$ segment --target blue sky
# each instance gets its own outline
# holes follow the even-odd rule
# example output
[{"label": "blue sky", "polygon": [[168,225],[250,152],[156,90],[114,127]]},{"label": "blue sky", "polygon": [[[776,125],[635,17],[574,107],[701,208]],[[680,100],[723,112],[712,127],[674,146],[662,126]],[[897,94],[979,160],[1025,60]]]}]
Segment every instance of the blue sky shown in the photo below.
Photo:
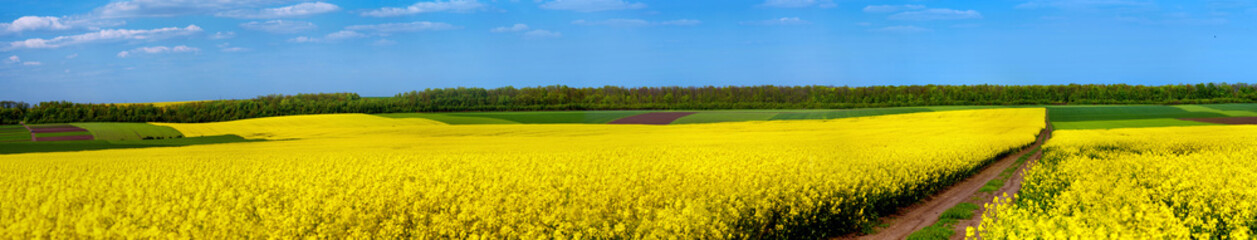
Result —
[{"label": "blue sky", "polygon": [[658,1],[652,0],[385,0],[379,1],[201,0],[55,1],[0,0],[0,99],[25,101],[136,102],[246,98],[273,93],[356,92],[368,96],[389,96],[401,92],[429,88],[563,85],[576,86],[832,85],[843,86],[930,84],[1031,84],[1120,83],[1153,85],[1207,82],[1251,82],[1257,71],[1251,60],[1257,59],[1257,2],[1240,0],[1182,1],[1102,0],[887,1],[797,0]]}]

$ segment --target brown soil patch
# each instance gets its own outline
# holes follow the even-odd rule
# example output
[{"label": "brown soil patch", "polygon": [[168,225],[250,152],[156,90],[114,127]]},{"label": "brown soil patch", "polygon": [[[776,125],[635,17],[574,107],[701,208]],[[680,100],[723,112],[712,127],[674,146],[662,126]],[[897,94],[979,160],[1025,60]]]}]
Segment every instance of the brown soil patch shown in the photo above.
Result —
[{"label": "brown soil patch", "polygon": [[1195,121],[1200,122],[1222,124],[1257,124],[1257,117],[1224,117],[1220,118],[1182,118],[1181,120]]},{"label": "brown soil patch", "polygon": [[32,128],[31,131],[33,133],[48,133],[71,132],[88,132],[86,129],[70,126],[66,127],[59,127],[37,128]]},{"label": "brown soil patch", "polygon": [[655,112],[653,113],[645,113],[622,118],[609,122],[609,124],[643,124],[666,125],[671,123],[677,119],[696,113],[697,112]]},{"label": "brown soil patch", "polygon": [[90,140],[94,140],[94,137],[91,135],[79,135],[77,136],[68,136],[46,137],[40,137],[34,139],[38,142],[51,141],[73,141]]},{"label": "brown soil patch", "polygon": [[27,127],[31,129],[48,128],[59,128],[70,127],[74,127],[73,125],[65,124],[52,124],[48,125],[37,125],[33,126],[27,125]]},{"label": "brown soil patch", "polygon": [[[1018,158],[1044,143],[1051,135],[1052,128],[1050,121],[1035,143],[1014,154],[1009,155],[984,167],[982,171],[961,182],[955,184],[929,198],[918,203],[901,209],[897,214],[882,218],[883,222],[889,224],[888,227],[880,229],[874,234],[855,237],[859,239],[904,239],[912,233],[934,224],[944,211],[962,202],[973,202],[982,205],[975,196],[987,182],[998,177],[1001,173],[1014,164]],[[1006,187],[1014,182],[1019,188],[1020,184],[1020,175],[1015,175],[1006,182]],[[964,237],[964,228],[960,227],[960,233],[952,238]]]}]

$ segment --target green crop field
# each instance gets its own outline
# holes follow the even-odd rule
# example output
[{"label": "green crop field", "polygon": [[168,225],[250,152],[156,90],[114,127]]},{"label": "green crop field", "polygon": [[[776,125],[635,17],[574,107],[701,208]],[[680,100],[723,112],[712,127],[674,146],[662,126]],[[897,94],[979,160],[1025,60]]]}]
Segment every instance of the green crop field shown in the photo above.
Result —
[{"label": "green crop field", "polygon": [[36,132],[35,137],[41,138],[46,137],[53,137],[70,136],[74,136],[91,135],[91,133],[89,132],[56,132],[54,133],[37,133]]},{"label": "green crop field", "polygon": [[73,127],[72,125],[61,123],[52,123],[48,124],[28,124],[27,126],[34,129],[35,128],[54,128],[69,127]]},{"label": "green crop field", "polygon": [[1077,129],[1101,129],[1124,128],[1158,127],[1185,126],[1217,125],[1217,124],[1166,118],[1161,118],[1157,119],[1145,119],[1123,120],[1084,121],[1066,122],[1053,122],[1055,128],[1060,130]]},{"label": "green crop field", "polygon": [[70,125],[86,129],[98,140],[132,140],[153,139],[175,138],[183,135],[173,128],[153,125],[145,123],[73,123]]},{"label": "green crop field", "polygon": [[43,152],[57,152],[113,149],[132,148],[165,147],[226,143],[258,141],[259,140],[248,140],[238,136],[230,135],[214,136],[152,140],[126,140],[116,141],[102,140],[78,141],[34,142],[6,142],[0,143],[0,154],[34,153]]},{"label": "green crop field", "polygon": [[1123,128],[1156,127],[1214,125],[1209,123],[1182,120],[1178,118],[1200,118],[1257,116],[1257,104],[1208,104],[1206,105],[1100,105],[1090,106],[1086,105],[1072,106],[1046,106],[1049,112],[1049,117],[1056,129],[1100,129]]},{"label": "green crop field", "polygon": [[771,120],[780,113],[774,112],[745,112],[715,111],[709,111],[707,112],[700,112],[677,119],[672,124],[712,123],[721,122],[752,121],[758,121]]},{"label": "green crop field", "polygon": [[26,128],[20,125],[4,125],[0,127],[0,142],[31,141],[31,136],[29,132]]},{"label": "green crop field", "polygon": [[773,120],[792,120],[815,119],[830,119],[872,116],[920,112],[928,112],[932,110],[926,108],[907,107],[903,108],[880,108],[858,109],[823,111],[800,112],[782,113],[774,117]]},{"label": "green crop field", "polygon": [[1090,121],[1115,120],[1151,119],[1162,118],[1197,118],[1228,117],[1228,115],[1216,112],[1198,112],[1188,111],[1176,106],[1147,105],[1112,106],[1106,105],[1101,106],[1058,106],[1048,107],[1049,112],[1049,116],[1053,122]]},{"label": "green crop field", "polygon": [[1257,103],[1238,103],[1234,104],[1201,104],[1195,106],[1200,106],[1218,110],[1223,111],[1241,111],[1253,113],[1257,113]]}]

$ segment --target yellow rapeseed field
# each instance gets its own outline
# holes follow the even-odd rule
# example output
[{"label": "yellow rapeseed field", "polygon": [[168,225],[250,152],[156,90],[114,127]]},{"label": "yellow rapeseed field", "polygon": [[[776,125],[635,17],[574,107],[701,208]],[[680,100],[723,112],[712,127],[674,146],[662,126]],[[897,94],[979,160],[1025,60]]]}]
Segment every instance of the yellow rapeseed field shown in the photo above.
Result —
[{"label": "yellow rapeseed field", "polygon": [[1021,239],[1032,238],[1057,239],[1250,239],[1257,226],[1257,131],[1257,126],[1203,126],[1185,127],[1057,131],[1052,139],[1044,148],[1045,157],[1028,171],[1020,194],[1011,200],[998,200],[994,211],[988,211],[976,233],[984,239]]},{"label": "yellow rapeseed field", "polygon": [[625,125],[497,125],[451,126],[424,120],[400,120],[353,114],[286,117],[203,124],[167,124],[190,136],[232,134],[275,141],[163,148],[0,155],[0,238],[173,238],[226,239],[247,238],[590,239],[632,238],[657,239],[806,238],[856,231],[890,209],[910,203],[966,175],[998,155],[1032,143],[1044,124],[1044,109],[1002,109],[921,113],[821,121],[783,121],[653,126]]}]

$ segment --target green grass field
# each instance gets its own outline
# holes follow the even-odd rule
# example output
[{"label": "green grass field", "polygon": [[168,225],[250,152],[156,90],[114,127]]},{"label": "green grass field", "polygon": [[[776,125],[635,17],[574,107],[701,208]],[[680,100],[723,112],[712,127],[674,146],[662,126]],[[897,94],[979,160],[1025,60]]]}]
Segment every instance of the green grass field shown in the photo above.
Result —
[{"label": "green grass field", "polygon": [[1094,121],[1117,120],[1151,119],[1166,118],[1195,118],[1228,117],[1228,115],[1216,112],[1198,112],[1188,111],[1176,106],[1142,105],[1131,105],[1127,106],[1056,106],[1048,107],[1049,112],[1049,116],[1053,122]]},{"label": "green grass field", "polygon": [[1170,106],[1158,105],[1105,105],[1091,106],[1087,105],[1067,106],[1047,106],[1049,114],[1055,128],[1060,130],[1075,129],[1100,129],[1123,128],[1186,126],[1213,125],[1214,124],[1191,121],[1179,120],[1179,118],[1200,118],[1257,116],[1257,104],[1208,104],[1204,105],[1174,105]]},{"label": "green grass field", "polygon": [[70,125],[86,129],[98,140],[141,140],[146,138],[153,139],[159,139],[180,137],[183,135],[173,128],[162,126],[158,126],[145,123],[73,123]]},{"label": "green grass field", "polygon": [[90,132],[57,132],[55,133],[37,133],[36,132],[35,137],[41,138],[48,137],[73,136],[92,135]]},{"label": "green grass field", "polygon": [[771,120],[780,113],[773,112],[740,112],[718,111],[712,111],[708,112],[700,112],[677,119],[671,124],[682,124],[705,123],[728,122],[751,121],[758,121]]},{"label": "green grass field", "polygon": [[0,128],[0,142],[31,141],[31,136],[29,132],[26,128],[20,125],[2,125]]},{"label": "green grass field", "polygon": [[912,107],[903,107],[901,108],[881,108],[859,109],[838,110],[826,111],[797,112],[783,113],[777,115],[773,120],[792,120],[815,119],[831,119],[857,117],[875,116],[882,115],[910,113],[921,112],[928,112],[932,109]]},{"label": "green grass field", "polygon": [[163,147],[169,147],[208,144],[260,141],[258,140],[248,140],[238,136],[230,135],[214,136],[152,140],[128,140],[114,141],[102,140],[80,141],[36,142],[6,142],[0,143],[0,154],[34,153],[43,152],[54,152],[77,151],[132,148]]},{"label": "green grass field", "polygon": [[1156,119],[1113,120],[1095,121],[1059,122],[1053,122],[1054,127],[1059,130],[1078,129],[1101,129],[1124,128],[1162,127],[1179,126],[1192,126],[1215,125],[1218,124],[1182,120],[1170,118],[1159,118]]},{"label": "green grass field", "polygon": [[32,128],[52,128],[69,127],[73,127],[72,125],[61,123],[51,123],[47,124],[28,124],[26,125]]},{"label": "green grass field", "polygon": [[1240,104],[1209,104],[1193,105],[1196,106],[1200,106],[1221,111],[1240,111],[1252,113],[1257,116],[1257,103],[1242,103]]}]

